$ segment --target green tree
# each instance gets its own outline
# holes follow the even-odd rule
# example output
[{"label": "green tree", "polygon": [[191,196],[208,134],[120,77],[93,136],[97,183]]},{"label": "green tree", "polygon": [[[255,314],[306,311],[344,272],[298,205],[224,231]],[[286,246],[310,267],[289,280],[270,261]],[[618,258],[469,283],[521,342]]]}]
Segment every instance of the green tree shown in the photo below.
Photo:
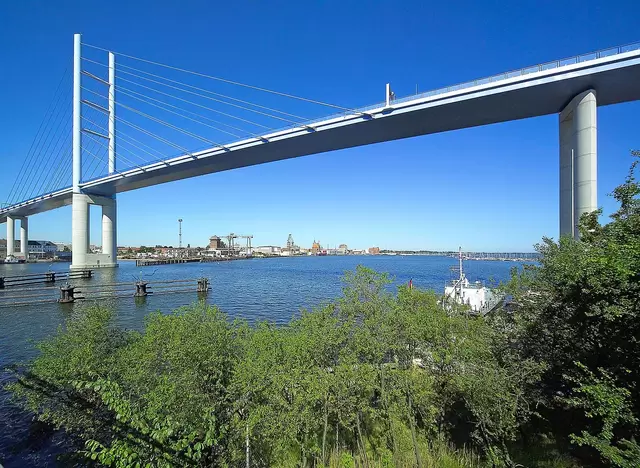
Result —
[{"label": "green tree", "polygon": [[[617,466],[640,466],[637,446],[633,442],[640,434],[637,422],[640,412],[640,389],[637,384],[640,380],[640,273],[640,188],[635,175],[638,161],[634,159],[625,182],[614,190],[612,195],[620,205],[608,224],[599,224],[600,211],[583,215],[580,222],[580,240],[565,236],[556,241],[545,239],[537,248],[541,255],[540,265],[515,274],[507,289],[514,295],[515,315],[503,319],[515,330],[514,341],[521,357],[548,364],[538,389],[547,397],[545,416],[556,434],[581,445],[595,448],[602,460]],[[640,154],[633,151],[632,156],[636,159]]]}]

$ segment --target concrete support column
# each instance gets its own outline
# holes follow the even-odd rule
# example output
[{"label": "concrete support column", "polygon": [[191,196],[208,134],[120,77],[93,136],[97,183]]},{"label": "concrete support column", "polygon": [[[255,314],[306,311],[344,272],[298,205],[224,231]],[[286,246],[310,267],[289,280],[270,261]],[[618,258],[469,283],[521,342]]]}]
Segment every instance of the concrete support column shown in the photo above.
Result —
[{"label": "concrete support column", "polygon": [[597,107],[596,94],[594,90],[588,90],[576,96],[561,112],[559,120],[560,146],[560,235],[572,235],[575,239],[579,237],[578,225],[581,214],[597,210]]},{"label": "concrete support column", "polygon": [[102,254],[107,257],[106,262],[110,258],[114,265],[117,261],[117,203],[115,199],[102,203]]},{"label": "concrete support column", "polygon": [[7,226],[7,252],[6,250],[7,257],[15,255],[15,220],[13,217],[7,216],[6,220]]},{"label": "concrete support column", "polygon": [[86,268],[87,262],[87,256],[89,249],[89,224],[90,220],[89,211],[89,197],[83,194],[78,193],[74,193],[72,201],[72,261],[71,268],[79,269]]},{"label": "concrete support column", "polygon": [[28,218],[25,216],[20,219],[21,223],[20,232],[20,256],[27,260],[28,258]]}]

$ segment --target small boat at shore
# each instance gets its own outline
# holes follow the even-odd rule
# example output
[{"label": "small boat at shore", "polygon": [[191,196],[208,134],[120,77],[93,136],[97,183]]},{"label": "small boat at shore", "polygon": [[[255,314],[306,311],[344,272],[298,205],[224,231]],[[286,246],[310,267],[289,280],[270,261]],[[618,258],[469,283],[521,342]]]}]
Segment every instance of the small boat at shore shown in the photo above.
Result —
[{"label": "small boat at shore", "polygon": [[12,255],[8,255],[3,262],[3,263],[8,264],[14,264],[25,263],[25,260],[20,258],[18,258]]}]

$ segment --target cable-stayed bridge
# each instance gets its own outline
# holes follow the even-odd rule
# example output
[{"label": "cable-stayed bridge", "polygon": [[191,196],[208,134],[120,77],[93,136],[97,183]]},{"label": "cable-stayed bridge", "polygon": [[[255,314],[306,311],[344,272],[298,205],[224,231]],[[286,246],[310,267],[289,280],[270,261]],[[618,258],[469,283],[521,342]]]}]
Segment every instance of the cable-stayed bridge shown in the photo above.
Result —
[{"label": "cable-stayed bridge", "polygon": [[[7,255],[24,256],[28,237],[28,216],[72,204],[73,268],[116,266],[116,193],[221,171],[362,145],[550,114],[559,114],[560,170],[560,234],[577,235],[577,221],[582,213],[597,209],[597,107],[640,99],[640,43],[559,60],[398,99],[386,85],[385,101],[356,109],[208,75],[82,43],[80,35],[75,35],[73,72],[65,74],[0,211],[0,222],[7,222]],[[89,204],[102,206],[102,254],[89,254]],[[21,252],[14,252],[15,220],[20,220]]]}]

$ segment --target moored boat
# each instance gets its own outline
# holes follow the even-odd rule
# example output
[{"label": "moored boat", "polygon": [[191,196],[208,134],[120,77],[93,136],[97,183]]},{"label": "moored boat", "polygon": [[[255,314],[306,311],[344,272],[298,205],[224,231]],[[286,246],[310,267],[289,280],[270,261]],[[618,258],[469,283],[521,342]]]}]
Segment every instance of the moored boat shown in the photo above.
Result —
[{"label": "moored boat", "polygon": [[480,281],[471,282],[465,275],[463,267],[463,255],[460,247],[458,257],[459,263],[458,267],[452,267],[452,271],[458,272],[458,277],[450,281],[445,285],[444,300],[445,305],[448,301],[468,306],[473,313],[485,315],[498,306],[502,301],[503,295],[496,291],[487,287]]}]

